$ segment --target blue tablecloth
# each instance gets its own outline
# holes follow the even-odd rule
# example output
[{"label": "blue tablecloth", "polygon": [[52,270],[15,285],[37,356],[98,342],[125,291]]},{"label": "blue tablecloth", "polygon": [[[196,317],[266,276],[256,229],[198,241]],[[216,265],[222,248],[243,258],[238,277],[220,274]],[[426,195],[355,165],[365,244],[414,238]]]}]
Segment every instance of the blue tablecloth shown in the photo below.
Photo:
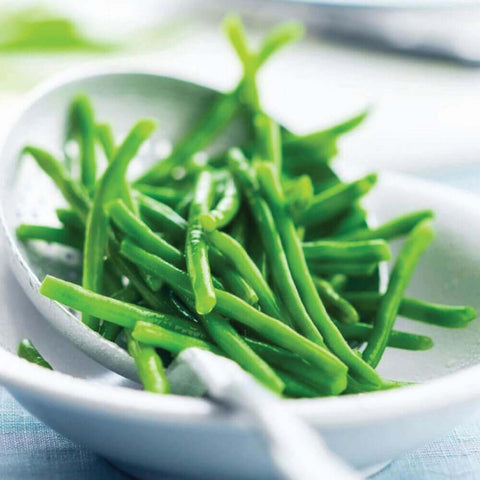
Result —
[{"label": "blue tablecloth", "polygon": [[[76,445],[50,429],[23,410],[4,389],[0,388],[0,480],[64,480],[118,480],[130,478],[117,470],[101,458],[84,448]],[[480,479],[480,417],[458,428],[446,436],[430,443],[417,451],[411,453],[393,462],[383,470],[372,477],[375,480],[443,480],[447,479],[476,480]],[[480,167],[466,167],[429,175],[428,177],[467,190],[480,191]]]}]

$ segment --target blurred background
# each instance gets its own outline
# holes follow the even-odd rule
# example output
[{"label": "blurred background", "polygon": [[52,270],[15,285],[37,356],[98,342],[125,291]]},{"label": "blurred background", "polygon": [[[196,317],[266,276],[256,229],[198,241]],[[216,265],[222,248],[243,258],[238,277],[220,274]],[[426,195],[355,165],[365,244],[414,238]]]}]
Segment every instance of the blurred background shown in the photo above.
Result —
[{"label": "blurred background", "polygon": [[293,130],[302,132],[328,125],[370,106],[373,111],[364,126],[344,140],[340,161],[375,168],[397,169],[444,181],[463,188],[480,191],[480,174],[474,174],[480,159],[480,3],[466,0],[254,0],[234,1],[140,0],[26,1],[0,1],[0,130],[7,129],[14,110],[29,89],[55,74],[111,66],[150,70],[191,80],[224,90],[234,85],[241,71],[219,27],[222,16],[231,10],[242,14],[253,37],[260,36],[271,24],[283,19],[297,19],[305,22],[309,31],[304,41],[283,51],[261,71],[260,88],[266,109]]}]

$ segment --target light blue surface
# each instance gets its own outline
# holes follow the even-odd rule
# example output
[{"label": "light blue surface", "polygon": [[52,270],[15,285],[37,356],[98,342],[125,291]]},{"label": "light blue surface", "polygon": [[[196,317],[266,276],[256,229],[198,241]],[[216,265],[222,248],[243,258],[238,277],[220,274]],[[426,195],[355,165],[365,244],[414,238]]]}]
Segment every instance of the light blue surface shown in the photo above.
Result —
[{"label": "light blue surface", "polygon": [[[5,390],[0,387],[0,479],[17,480],[33,479],[38,480],[123,480],[129,477],[121,473],[102,459],[82,447],[78,446],[51,430],[22,409]],[[476,480],[480,479],[480,416],[467,424],[459,427],[448,435],[429,444],[393,462],[381,472],[373,476],[373,480],[443,480],[447,479]],[[459,188],[480,193],[480,165],[434,172],[423,176]]]}]

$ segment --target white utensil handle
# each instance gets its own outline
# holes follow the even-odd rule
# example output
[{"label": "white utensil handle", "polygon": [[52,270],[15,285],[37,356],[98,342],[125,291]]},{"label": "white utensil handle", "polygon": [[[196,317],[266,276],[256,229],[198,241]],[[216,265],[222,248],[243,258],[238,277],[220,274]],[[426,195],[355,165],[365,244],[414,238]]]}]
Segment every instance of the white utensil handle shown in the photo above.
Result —
[{"label": "white utensil handle", "polygon": [[319,434],[298,417],[290,413],[283,403],[257,384],[260,388],[246,388],[243,384],[240,389],[233,387],[229,396],[235,396],[237,405],[241,404],[243,409],[251,415],[268,441],[272,459],[280,472],[289,480],[361,480],[362,476],[330,450]]}]

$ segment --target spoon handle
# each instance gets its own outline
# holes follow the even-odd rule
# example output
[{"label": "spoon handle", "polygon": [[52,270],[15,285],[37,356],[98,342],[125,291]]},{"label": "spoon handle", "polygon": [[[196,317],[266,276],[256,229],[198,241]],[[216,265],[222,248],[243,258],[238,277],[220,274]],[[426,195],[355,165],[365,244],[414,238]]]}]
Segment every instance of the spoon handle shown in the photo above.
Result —
[{"label": "spoon handle", "polygon": [[169,368],[169,376],[174,390],[178,393],[202,395],[206,393],[216,400],[246,413],[252,418],[268,444],[272,459],[279,472],[288,480],[359,480],[363,477],[352,469],[331,451],[317,432],[289,410],[286,402],[276,396],[260,384],[231,360],[197,348],[189,348],[181,353]]}]

